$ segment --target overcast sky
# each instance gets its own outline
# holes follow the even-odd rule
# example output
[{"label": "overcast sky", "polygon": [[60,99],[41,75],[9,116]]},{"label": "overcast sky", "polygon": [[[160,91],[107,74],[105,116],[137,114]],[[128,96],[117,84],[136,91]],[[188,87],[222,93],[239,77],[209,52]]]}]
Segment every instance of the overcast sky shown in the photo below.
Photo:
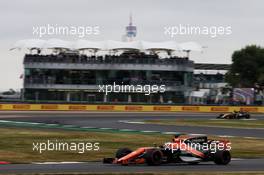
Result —
[{"label": "overcast sky", "polygon": [[[94,40],[120,40],[125,31],[125,27],[128,23],[129,15],[132,11],[134,24],[137,26],[138,32],[137,40],[159,41],[174,40],[178,42],[195,41],[207,47],[202,53],[191,53],[191,57],[195,62],[214,63],[231,63],[231,55],[233,51],[241,48],[249,44],[255,44],[264,46],[264,1],[262,0],[152,0],[0,0],[0,20],[1,24],[0,31],[0,90],[12,88],[18,89],[22,87],[22,80],[18,78],[23,72],[23,59],[24,51],[8,51],[17,40],[39,37],[33,35],[33,26],[47,25],[47,24],[63,26],[100,26],[100,35],[94,36],[87,36],[81,39]],[[213,38],[207,35],[179,35],[172,38],[164,34],[164,26],[177,26],[180,24],[194,26],[231,26],[232,30],[232,34]],[[41,39],[58,38],[69,40],[75,40],[80,39],[76,36],[55,36],[45,36]]]}]

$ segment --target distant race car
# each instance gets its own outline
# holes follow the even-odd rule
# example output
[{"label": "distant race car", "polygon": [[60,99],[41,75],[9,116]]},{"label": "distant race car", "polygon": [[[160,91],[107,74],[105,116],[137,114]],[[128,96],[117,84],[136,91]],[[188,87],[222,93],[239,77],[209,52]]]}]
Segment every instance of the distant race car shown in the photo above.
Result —
[{"label": "distant race car", "polygon": [[245,118],[243,119],[248,119],[250,118],[250,114],[247,112],[239,111],[235,111],[231,113],[221,114],[216,118],[219,119],[240,119]]},{"label": "distant race car", "polygon": [[205,136],[183,135],[178,135],[173,138],[172,142],[168,142],[161,146],[147,147],[142,147],[137,149],[133,151],[128,148],[121,148],[117,150],[115,158],[104,158],[102,163],[119,164],[123,165],[136,164],[159,165],[169,163],[180,163],[197,164],[200,162],[205,162],[212,161],[216,164],[221,165],[227,165],[231,160],[231,155],[229,150],[231,149],[231,143],[227,140],[210,140]]}]

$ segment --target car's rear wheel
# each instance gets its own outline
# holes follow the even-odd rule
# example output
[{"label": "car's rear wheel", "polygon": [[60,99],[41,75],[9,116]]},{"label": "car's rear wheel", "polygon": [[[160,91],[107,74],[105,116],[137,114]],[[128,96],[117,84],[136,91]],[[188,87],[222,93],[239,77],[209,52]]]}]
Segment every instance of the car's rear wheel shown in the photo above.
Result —
[{"label": "car's rear wheel", "polygon": [[145,159],[147,164],[150,165],[160,165],[162,162],[163,154],[160,150],[156,149],[151,149],[153,150],[149,150],[146,152]]},{"label": "car's rear wheel", "polygon": [[231,114],[233,115],[229,115],[229,119],[237,119],[238,118],[238,114]]},{"label": "car's rear wheel", "polygon": [[116,154],[116,158],[120,159],[121,158],[131,153],[133,151],[128,148],[121,148],[117,150]]},{"label": "car's rear wheel", "polygon": [[245,116],[246,119],[249,119],[250,117],[249,113],[248,115],[247,113]]},{"label": "car's rear wheel", "polygon": [[229,151],[225,150],[221,151],[217,151],[214,156],[214,160],[215,164],[222,165],[227,165],[231,160],[231,155]]}]

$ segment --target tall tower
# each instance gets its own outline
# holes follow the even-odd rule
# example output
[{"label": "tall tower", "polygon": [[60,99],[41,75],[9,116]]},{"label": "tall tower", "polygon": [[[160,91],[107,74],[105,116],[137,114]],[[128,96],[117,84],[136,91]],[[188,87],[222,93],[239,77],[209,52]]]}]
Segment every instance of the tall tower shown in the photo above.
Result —
[{"label": "tall tower", "polygon": [[126,26],[126,35],[127,41],[133,41],[135,39],[137,32],[137,27],[133,25],[132,15],[130,12],[129,20],[129,24],[130,25]]}]

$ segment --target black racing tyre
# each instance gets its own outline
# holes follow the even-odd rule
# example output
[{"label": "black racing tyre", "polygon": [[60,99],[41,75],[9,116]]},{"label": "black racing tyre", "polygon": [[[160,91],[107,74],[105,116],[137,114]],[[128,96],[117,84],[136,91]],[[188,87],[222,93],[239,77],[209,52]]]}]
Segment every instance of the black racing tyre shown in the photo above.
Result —
[{"label": "black racing tyre", "polygon": [[238,119],[239,118],[238,114],[234,114],[230,115],[229,119]]},{"label": "black racing tyre", "polygon": [[152,150],[148,150],[146,153],[145,158],[147,164],[150,165],[160,165],[162,162],[163,154],[160,150],[156,149],[150,149]]},{"label": "black racing tyre", "polygon": [[131,153],[133,151],[128,148],[121,148],[117,150],[116,154],[116,158],[120,159],[121,158]]},{"label": "black racing tyre", "polygon": [[222,118],[224,114],[220,114],[217,118],[220,119],[218,118]]},{"label": "black racing tyre", "polygon": [[231,160],[231,155],[229,151],[225,150],[221,151],[217,151],[214,155],[214,160],[215,164],[222,165],[227,165]]},{"label": "black racing tyre", "polygon": [[251,118],[250,117],[250,114],[246,114],[245,117],[247,119]]}]

